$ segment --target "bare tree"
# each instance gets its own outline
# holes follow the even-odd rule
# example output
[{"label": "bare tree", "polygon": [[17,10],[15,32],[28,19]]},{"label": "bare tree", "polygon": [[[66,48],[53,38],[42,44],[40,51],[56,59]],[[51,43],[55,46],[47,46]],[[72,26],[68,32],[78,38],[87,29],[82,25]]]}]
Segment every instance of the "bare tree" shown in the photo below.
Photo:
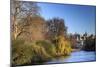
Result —
[{"label": "bare tree", "polygon": [[55,36],[56,37],[60,35],[65,36],[67,31],[67,28],[64,23],[64,20],[59,18],[54,18],[52,19],[51,19],[47,21],[47,26],[48,32],[47,30],[48,37],[52,39],[53,37],[53,40]]},{"label": "bare tree", "polygon": [[39,8],[36,3],[32,2],[21,1],[17,1],[11,0],[11,29],[13,33],[13,34],[15,40],[21,33],[26,32],[27,32],[27,29],[25,28],[29,28],[27,27],[31,25],[31,22],[30,22],[33,16],[35,16],[39,14],[38,8],[39,10]]}]

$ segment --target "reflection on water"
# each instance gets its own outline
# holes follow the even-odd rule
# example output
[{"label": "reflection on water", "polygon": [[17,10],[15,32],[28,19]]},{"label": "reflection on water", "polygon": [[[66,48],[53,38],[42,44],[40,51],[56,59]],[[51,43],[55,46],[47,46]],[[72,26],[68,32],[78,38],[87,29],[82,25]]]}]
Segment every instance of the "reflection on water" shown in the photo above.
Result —
[{"label": "reflection on water", "polygon": [[90,52],[84,51],[76,51],[78,52],[74,52],[68,57],[63,57],[59,59],[58,58],[51,61],[45,63],[57,63],[70,62],[77,62],[90,61],[95,61],[96,59],[96,53],[93,51],[88,51]]}]

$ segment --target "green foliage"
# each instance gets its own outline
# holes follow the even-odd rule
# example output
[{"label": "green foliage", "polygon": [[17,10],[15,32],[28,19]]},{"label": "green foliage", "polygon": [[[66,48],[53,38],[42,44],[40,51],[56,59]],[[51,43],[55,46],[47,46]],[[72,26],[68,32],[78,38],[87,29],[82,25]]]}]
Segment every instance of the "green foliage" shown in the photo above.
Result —
[{"label": "green foliage", "polygon": [[52,59],[57,56],[67,55],[65,54],[69,55],[71,51],[70,44],[70,43],[66,41],[63,37],[59,36],[58,38],[58,42],[56,42],[56,45],[55,45],[48,41],[44,40],[38,40],[30,43],[28,42],[23,41],[25,40],[16,39],[18,40],[13,40],[12,43],[12,63],[16,65],[20,65],[34,63],[39,63],[40,61],[44,62],[42,61],[48,61],[46,60]]},{"label": "green foliage", "polygon": [[40,41],[36,41],[36,44],[43,47],[48,54],[52,56],[55,56],[56,52],[55,45],[48,41],[42,40],[38,40]]},{"label": "green foliage", "polygon": [[32,44],[31,42],[31,45],[33,49],[33,51],[35,54],[32,60],[36,62],[41,61],[45,61],[50,58],[52,57],[46,52],[46,51],[44,47],[33,42]]},{"label": "green foliage", "polygon": [[33,58],[33,56],[34,54],[31,46],[26,44],[25,43],[23,40],[13,40],[12,43],[12,63],[18,65],[25,64],[26,63],[30,63],[32,58]]},{"label": "green foliage", "polygon": [[[50,47],[51,48],[50,46],[46,47],[48,46],[45,46],[49,44],[45,43],[45,40],[43,44],[43,41],[40,42],[39,40],[38,43],[33,42],[29,43],[29,42],[26,43],[25,41],[21,40],[16,39],[18,40],[13,40],[12,43],[12,63],[16,65],[30,64],[32,61],[32,63],[36,63],[37,62],[38,63],[40,61],[45,61],[52,58],[50,54],[48,54],[53,51],[51,50],[50,52],[50,48],[49,50],[45,50],[48,49]],[[39,43],[41,43],[41,44],[40,46]]]}]

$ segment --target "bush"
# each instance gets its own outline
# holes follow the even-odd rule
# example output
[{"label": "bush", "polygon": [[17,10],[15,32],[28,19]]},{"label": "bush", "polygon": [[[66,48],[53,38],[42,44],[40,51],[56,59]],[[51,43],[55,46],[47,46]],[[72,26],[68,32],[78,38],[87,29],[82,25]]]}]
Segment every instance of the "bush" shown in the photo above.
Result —
[{"label": "bush", "polygon": [[33,47],[32,49],[31,45],[24,44],[26,43],[22,40],[13,40],[12,43],[12,63],[16,65],[20,65],[28,63],[30,63],[32,58],[33,58],[34,53],[33,52]]},{"label": "bush", "polygon": [[66,54],[69,55],[70,55],[70,54],[72,50],[70,41],[67,41],[67,39],[65,45],[66,43]]},{"label": "bush", "polygon": [[57,53],[58,56],[65,55],[67,54],[68,56],[71,52],[71,47],[70,42],[63,37],[64,36],[59,36],[56,41],[56,45]]},{"label": "bush", "polygon": [[50,58],[52,57],[46,52],[46,51],[44,47],[35,43],[31,43],[33,50],[33,51],[35,54],[35,55],[32,60],[35,62],[41,61],[45,61]]},{"label": "bush", "polygon": [[67,54],[68,55],[69,55],[71,50],[70,45],[70,43],[66,41],[61,37],[59,37],[58,40],[57,45],[55,45],[48,41],[44,40],[40,40],[33,42],[29,43],[31,42],[26,42],[23,40],[17,40],[19,39],[15,40],[12,40],[12,62],[14,65],[18,65],[31,64],[40,64],[38,63],[53,59],[55,56],[59,56]]},{"label": "bush", "polygon": [[96,49],[96,44],[95,39],[87,38],[84,42],[84,44],[82,48],[83,50],[88,51],[95,51]]},{"label": "bush", "polygon": [[25,41],[21,40],[13,40],[12,43],[12,62],[14,65],[18,65],[31,64],[31,63],[34,64],[39,63],[41,61],[42,62],[47,60],[52,58],[51,57],[49,54],[48,52],[47,54],[47,51],[44,46],[47,46],[43,44],[45,43],[42,43],[42,45],[37,44],[33,42],[29,43],[27,42],[26,44]]},{"label": "bush", "polygon": [[42,46],[45,50],[50,56],[55,56],[56,52],[55,45],[51,43],[48,41],[42,40],[38,40],[40,41],[36,41],[36,43],[38,46]]}]

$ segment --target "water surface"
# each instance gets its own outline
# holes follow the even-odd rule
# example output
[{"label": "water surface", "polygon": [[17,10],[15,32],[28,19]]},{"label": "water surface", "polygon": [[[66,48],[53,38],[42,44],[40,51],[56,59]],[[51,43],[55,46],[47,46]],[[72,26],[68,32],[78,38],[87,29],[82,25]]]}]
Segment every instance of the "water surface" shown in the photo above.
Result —
[{"label": "water surface", "polygon": [[70,56],[68,57],[59,58],[58,60],[58,58],[51,61],[45,63],[58,63],[71,62],[82,62],[86,61],[84,62],[89,61],[95,61],[96,59],[96,55],[95,51],[88,51],[90,52],[86,51],[79,51],[75,52],[72,52]]}]

